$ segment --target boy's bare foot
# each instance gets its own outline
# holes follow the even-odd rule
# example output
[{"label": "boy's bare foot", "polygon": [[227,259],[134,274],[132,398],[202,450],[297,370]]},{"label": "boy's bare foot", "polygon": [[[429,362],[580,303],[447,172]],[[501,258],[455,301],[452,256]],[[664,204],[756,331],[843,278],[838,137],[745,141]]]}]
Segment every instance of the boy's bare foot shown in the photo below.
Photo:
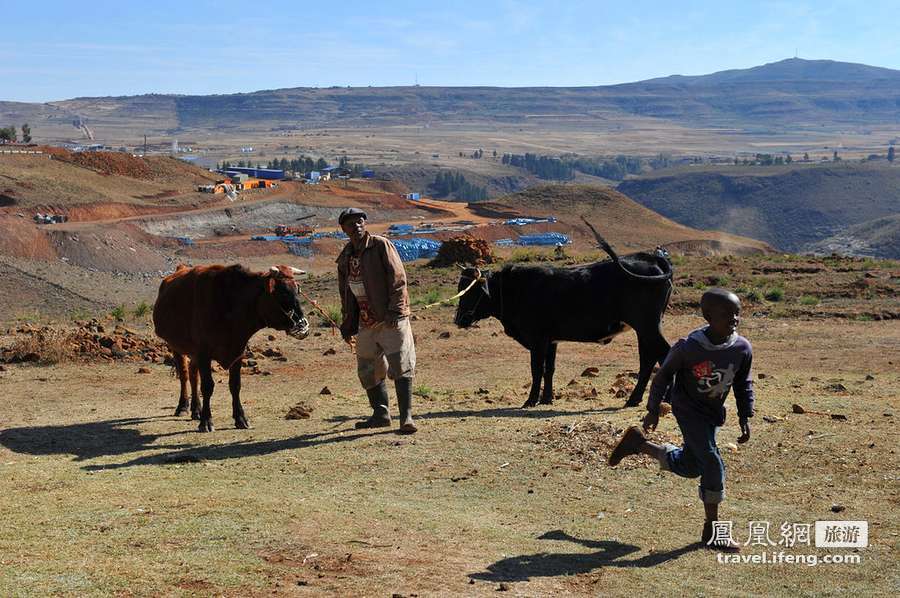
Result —
[{"label": "boy's bare foot", "polygon": [[707,520],[704,524],[701,538],[701,542],[704,548],[726,552],[740,552],[740,545],[730,538],[730,533],[728,538],[719,538],[712,542],[713,534],[713,521]]},{"label": "boy's bare foot", "polygon": [[609,457],[608,462],[609,466],[616,466],[626,456],[638,454],[642,445],[647,441],[639,426],[631,426],[625,432],[622,438],[614,448]]}]

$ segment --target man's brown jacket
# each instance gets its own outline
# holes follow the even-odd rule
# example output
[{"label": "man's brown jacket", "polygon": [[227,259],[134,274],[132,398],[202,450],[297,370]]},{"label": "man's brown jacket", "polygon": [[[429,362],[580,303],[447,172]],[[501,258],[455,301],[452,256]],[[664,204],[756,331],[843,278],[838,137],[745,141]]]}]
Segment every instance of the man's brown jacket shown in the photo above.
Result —
[{"label": "man's brown jacket", "polygon": [[[365,243],[360,255],[363,282],[371,313],[376,322],[395,321],[410,314],[406,275],[400,256],[387,238],[367,233]],[[359,308],[356,299],[349,286],[349,260],[354,251],[352,242],[347,244],[337,259],[339,290],[342,308],[342,320],[340,328],[343,338],[349,338],[359,331]]]}]

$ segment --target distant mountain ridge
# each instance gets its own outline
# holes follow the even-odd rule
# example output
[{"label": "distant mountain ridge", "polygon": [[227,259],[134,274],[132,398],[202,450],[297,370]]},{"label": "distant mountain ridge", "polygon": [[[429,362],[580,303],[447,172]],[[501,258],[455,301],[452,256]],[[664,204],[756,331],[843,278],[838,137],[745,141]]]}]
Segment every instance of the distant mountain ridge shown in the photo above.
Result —
[{"label": "distant mountain ridge", "polygon": [[185,130],[259,129],[274,130],[304,126],[356,126],[458,121],[516,123],[543,117],[579,120],[606,119],[636,115],[701,126],[800,126],[900,124],[900,70],[824,60],[806,60],[794,58],[747,69],[732,70],[699,76],[675,76],[610,86],[505,88],[497,87],[420,87],[294,88],[208,96],[150,94],[138,96],[73,99],[43,104],[0,102],[0,122],[66,122],[78,116],[98,126],[130,128],[169,133]]}]

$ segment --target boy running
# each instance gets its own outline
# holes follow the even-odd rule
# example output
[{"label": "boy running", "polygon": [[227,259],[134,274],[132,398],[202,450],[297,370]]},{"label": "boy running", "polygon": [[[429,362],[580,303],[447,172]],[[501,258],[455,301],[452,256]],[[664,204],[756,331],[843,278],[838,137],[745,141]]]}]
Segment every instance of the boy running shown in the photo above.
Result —
[{"label": "boy running", "polygon": [[626,456],[642,453],[655,457],[663,469],[688,478],[700,477],[699,494],[705,510],[705,521],[701,537],[701,543],[718,549],[737,550],[739,546],[730,539],[713,538],[714,522],[718,520],[718,508],[724,497],[725,467],[716,444],[716,434],[725,421],[725,401],[730,389],[734,389],[741,432],[738,443],[746,443],[750,438],[749,418],[753,416],[754,396],[751,377],[752,349],[750,343],[736,332],[741,306],[737,295],[722,289],[712,289],[702,294],[701,309],[708,326],[696,330],[673,346],[652,383],[647,407],[648,412],[643,421],[644,432],[655,429],[658,423],[660,402],[672,383],[672,411],[681,430],[684,442],[682,448],[648,442],[639,426],[629,427],[609,457],[609,464],[614,467]]}]

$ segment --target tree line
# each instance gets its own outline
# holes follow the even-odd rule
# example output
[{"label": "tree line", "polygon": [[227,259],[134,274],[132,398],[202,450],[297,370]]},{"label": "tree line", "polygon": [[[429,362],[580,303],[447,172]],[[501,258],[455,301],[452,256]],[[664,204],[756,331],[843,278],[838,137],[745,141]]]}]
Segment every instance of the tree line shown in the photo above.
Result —
[{"label": "tree line", "polygon": [[513,154],[504,154],[500,160],[504,164],[525,169],[541,179],[556,180],[566,180],[574,178],[574,171],[572,166],[555,157],[527,153],[523,155]]},{"label": "tree line", "polygon": [[458,172],[439,172],[436,176],[434,182],[428,185],[434,197],[445,197],[451,195],[457,199],[465,201],[483,201],[488,199],[488,194],[486,189],[468,182],[462,174]]}]

